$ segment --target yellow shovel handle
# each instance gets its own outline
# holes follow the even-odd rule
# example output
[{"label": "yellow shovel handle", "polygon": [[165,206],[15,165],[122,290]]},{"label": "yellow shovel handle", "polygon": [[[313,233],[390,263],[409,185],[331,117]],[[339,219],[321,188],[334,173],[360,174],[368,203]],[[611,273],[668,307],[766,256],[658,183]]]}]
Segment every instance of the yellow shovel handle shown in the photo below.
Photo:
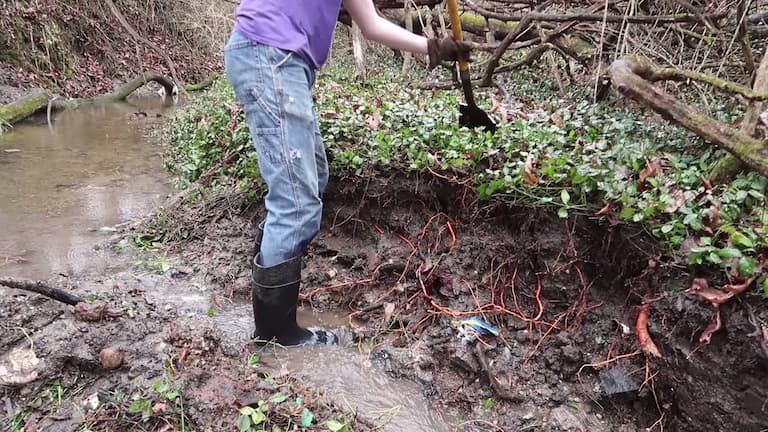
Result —
[{"label": "yellow shovel handle", "polygon": [[[454,38],[459,41],[463,41],[463,36],[461,24],[461,20],[459,14],[457,0],[447,0],[448,6],[451,23],[452,30]],[[464,72],[468,71],[469,66],[467,62],[459,60],[459,68],[460,72]]]}]

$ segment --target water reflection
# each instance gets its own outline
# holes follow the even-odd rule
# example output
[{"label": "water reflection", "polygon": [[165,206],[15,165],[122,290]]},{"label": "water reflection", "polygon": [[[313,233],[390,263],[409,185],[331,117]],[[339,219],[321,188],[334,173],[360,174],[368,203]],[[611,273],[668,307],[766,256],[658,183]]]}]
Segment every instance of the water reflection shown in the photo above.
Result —
[{"label": "water reflection", "polygon": [[[156,139],[147,136],[145,124],[158,122],[174,108],[167,107],[159,98],[133,100],[131,104],[115,104],[88,106],[61,113],[51,128],[46,124],[20,125],[0,136],[0,275],[45,279],[56,273],[70,273],[103,267],[106,259],[92,248],[105,234],[98,229],[124,222],[147,213],[172,189],[162,165],[161,150]],[[135,115],[140,111],[147,115]]]}]

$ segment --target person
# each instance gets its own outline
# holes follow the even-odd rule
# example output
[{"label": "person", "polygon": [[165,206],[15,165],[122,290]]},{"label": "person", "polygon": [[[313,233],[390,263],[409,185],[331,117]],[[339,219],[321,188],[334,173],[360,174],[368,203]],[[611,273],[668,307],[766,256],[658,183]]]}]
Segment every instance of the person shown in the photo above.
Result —
[{"label": "person", "polygon": [[315,81],[316,73],[326,62],[332,42],[335,26],[342,4],[368,40],[379,42],[393,49],[428,55],[430,69],[444,61],[469,60],[469,46],[451,37],[428,38],[412,33],[380,16],[371,0],[242,0],[235,13],[235,25],[224,51],[226,74],[243,109],[258,157],[260,172],[268,190],[264,200],[267,214],[256,230],[252,296],[255,329],[253,338],[262,343],[272,341],[286,346],[308,344],[334,344],[338,337],[331,331],[320,328],[303,328],[295,321],[300,284],[303,252],[319,231],[323,204],[321,197],[327,186],[329,174],[325,151],[314,110],[311,89]]}]

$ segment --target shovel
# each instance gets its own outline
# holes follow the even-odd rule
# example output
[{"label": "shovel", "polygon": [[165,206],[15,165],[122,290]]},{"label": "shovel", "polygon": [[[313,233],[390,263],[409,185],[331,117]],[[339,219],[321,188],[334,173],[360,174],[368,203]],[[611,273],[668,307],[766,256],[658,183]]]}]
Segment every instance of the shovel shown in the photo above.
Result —
[{"label": "shovel", "polygon": [[[460,104],[460,110],[459,125],[471,128],[477,128],[482,127],[487,131],[493,133],[497,130],[497,126],[487,113],[477,106],[473,94],[471,84],[469,69],[469,64],[465,61],[459,60],[459,75],[463,91],[465,98],[466,104]],[[459,41],[463,40],[462,28],[458,10],[457,0],[447,0],[454,38]]]}]

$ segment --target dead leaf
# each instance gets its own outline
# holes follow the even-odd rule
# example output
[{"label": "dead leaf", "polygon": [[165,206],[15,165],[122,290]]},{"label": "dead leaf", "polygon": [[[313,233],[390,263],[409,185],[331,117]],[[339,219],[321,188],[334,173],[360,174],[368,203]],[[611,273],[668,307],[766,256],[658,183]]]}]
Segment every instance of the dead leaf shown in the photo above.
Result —
[{"label": "dead leaf", "polygon": [[160,414],[168,412],[168,407],[166,403],[162,402],[159,402],[154,404],[152,408],[152,412],[155,414]]},{"label": "dead leaf", "polygon": [[367,117],[367,124],[369,128],[373,131],[378,131],[381,119],[381,115],[377,112],[374,112]]},{"label": "dead leaf", "polygon": [[80,302],[74,306],[74,313],[75,317],[83,321],[93,322],[100,321],[107,318],[117,318],[123,315],[122,310],[115,308],[104,302],[95,302],[91,303],[85,302]]},{"label": "dead leaf", "polygon": [[535,162],[532,155],[529,155],[525,162],[524,169],[524,175],[525,179],[528,184],[539,184],[539,179],[534,173],[534,164]]},{"label": "dead leaf", "polygon": [[325,118],[330,119],[337,119],[341,118],[340,114],[337,111],[333,110],[326,110],[322,112],[322,116]]},{"label": "dead leaf", "polygon": [[716,205],[712,204],[709,208],[710,213],[707,218],[707,226],[712,229],[716,229],[720,217],[720,213],[719,209]]},{"label": "dead leaf", "polygon": [[647,178],[654,177],[662,173],[661,159],[659,157],[655,157],[648,161],[647,162],[646,167],[640,172],[639,177],[640,181],[644,182]]},{"label": "dead leaf", "polygon": [[395,308],[395,304],[390,302],[389,302],[385,304],[384,309],[384,322],[389,322],[394,312]]},{"label": "dead leaf", "polygon": [[524,120],[528,120],[529,118],[528,114],[520,110],[513,110],[513,113],[517,115],[520,119]]},{"label": "dead leaf", "polygon": [[562,129],[564,128],[565,124],[565,122],[563,118],[559,115],[555,113],[553,113],[550,117],[550,121],[558,127]]},{"label": "dead leaf", "polygon": [[682,207],[685,202],[683,191],[678,189],[671,192],[670,195],[674,201],[666,206],[664,210],[665,213],[673,213],[677,211],[681,207]]}]

